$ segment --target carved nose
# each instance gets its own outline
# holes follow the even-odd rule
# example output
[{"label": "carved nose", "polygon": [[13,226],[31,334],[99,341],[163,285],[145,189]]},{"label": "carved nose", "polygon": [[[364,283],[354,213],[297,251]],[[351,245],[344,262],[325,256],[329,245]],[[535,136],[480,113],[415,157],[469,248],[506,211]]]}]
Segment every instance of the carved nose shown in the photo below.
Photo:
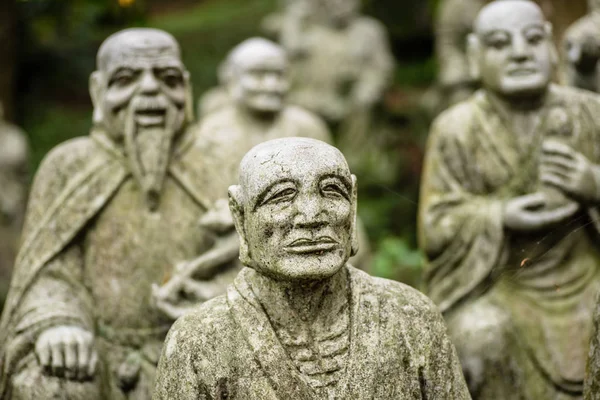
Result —
[{"label": "carved nose", "polygon": [[145,72],[142,77],[140,88],[141,92],[145,94],[152,94],[157,93],[159,89],[159,85],[157,80],[151,72]]},{"label": "carved nose", "polygon": [[515,38],[512,48],[512,58],[519,61],[526,60],[531,56],[531,52],[527,44],[524,39]]},{"label": "carved nose", "polygon": [[297,215],[295,216],[294,223],[296,227],[305,228],[312,228],[312,229],[320,227],[326,224],[325,213],[318,198],[305,196],[304,198],[298,199],[297,208]]}]

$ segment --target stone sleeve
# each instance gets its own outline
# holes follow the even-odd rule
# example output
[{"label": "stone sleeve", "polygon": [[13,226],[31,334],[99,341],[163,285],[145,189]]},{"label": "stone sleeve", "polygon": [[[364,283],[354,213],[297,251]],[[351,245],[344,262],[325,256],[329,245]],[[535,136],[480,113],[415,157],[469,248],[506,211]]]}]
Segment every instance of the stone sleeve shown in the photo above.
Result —
[{"label": "stone sleeve", "polygon": [[81,249],[77,244],[73,244],[50,261],[26,292],[20,305],[15,312],[14,337],[6,344],[6,356],[8,365],[18,361],[33,349],[38,336],[47,329],[58,326],[78,326],[93,333],[94,326],[91,311],[91,299],[88,291],[83,284],[82,270],[83,266],[83,259]]}]

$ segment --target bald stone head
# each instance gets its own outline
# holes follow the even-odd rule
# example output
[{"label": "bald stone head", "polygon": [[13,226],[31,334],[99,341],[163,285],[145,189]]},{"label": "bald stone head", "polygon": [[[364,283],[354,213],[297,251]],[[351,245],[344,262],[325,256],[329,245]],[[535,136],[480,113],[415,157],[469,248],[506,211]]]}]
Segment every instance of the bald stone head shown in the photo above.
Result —
[{"label": "bald stone head", "polygon": [[289,83],[287,77],[288,63],[285,51],[278,44],[262,38],[250,38],[241,43],[232,50],[227,58],[221,78],[223,83],[227,86],[230,94],[238,105],[256,114],[276,114],[283,110],[285,97],[289,88]]},{"label": "bald stone head", "polygon": [[483,87],[502,96],[527,96],[543,94],[550,83],[557,60],[557,54],[552,39],[552,29],[538,5],[529,0],[502,0],[490,3],[481,10],[474,23],[474,32],[468,37],[468,50],[472,73],[482,81]]},{"label": "bald stone head", "polygon": [[[125,128],[125,121],[129,105],[137,102],[141,109],[138,116],[134,111],[135,123],[141,126],[164,126],[171,123],[177,129],[181,128],[185,119],[191,119],[189,75],[182,62],[178,42],[168,33],[160,30],[147,28],[133,28],[120,31],[108,37],[100,46],[97,56],[97,70],[92,75],[90,81],[90,89],[95,108],[94,121],[103,126],[116,136],[122,135]],[[173,115],[168,118],[166,110],[172,107]],[[153,108],[159,111],[164,111],[163,116],[158,112],[151,116]]]},{"label": "bald stone head", "polygon": [[325,279],[334,275],[344,266],[350,256],[356,253],[358,247],[355,229],[356,203],[356,178],[350,173],[346,160],[339,150],[321,141],[305,138],[285,138],[268,141],[255,147],[246,154],[240,165],[239,185],[232,186],[229,190],[231,208],[241,240],[240,255],[242,262],[262,273],[276,279],[290,281],[305,281]]}]

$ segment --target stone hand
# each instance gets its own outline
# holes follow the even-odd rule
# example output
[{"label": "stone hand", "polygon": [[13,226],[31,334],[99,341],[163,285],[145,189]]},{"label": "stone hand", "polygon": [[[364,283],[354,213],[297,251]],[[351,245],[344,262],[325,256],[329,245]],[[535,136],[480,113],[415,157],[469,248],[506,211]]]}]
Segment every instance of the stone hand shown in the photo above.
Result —
[{"label": "stone hand", "polygon": [[190,307],[184,304],[186,299],[193,299],[195,305],[210,299],[216,295],[220,294],[219,287],[211,281],[226,265],[230,265],[239,255],[239,241],[237,232],[232,232],[217,240],[213,248],[193,260],[181,263],[175,267],[173,276],[163,286],[153,285],[152,294],[156,307],[169,317],[175,319],[187,311]]},{"label": "stone hand", "polygon": [[576,200],[584,202],[595,202],[600,201],[600,197],[596,185],[595,166],[582,154],[574,150],[567,145],[556,141],[548,141],[543,145],[540,171],[542,182],[555,187]]},{"label": "stone hand", "polygon": [[60,326],[47,329],[38,337],[35,347],[35,352],[40,364],[46,373],[53,376],[62,377],[73,380],[85,380],[93,377],[96,371],[98,356],[94,346],[94,336],[88,331],[76,326]]},{"label": "stone hand", "polygon": [[517,231],[535,231],[561,222],[571,217],[579,208],[579,204],[575,202],[570,202],[563,206],[555,209],[545,209],[548,203],[547,195],[543,193],[536,193],[528,195],[517,197],[508,201],[505,205],[504,210],[504,225],[508,228]]}]

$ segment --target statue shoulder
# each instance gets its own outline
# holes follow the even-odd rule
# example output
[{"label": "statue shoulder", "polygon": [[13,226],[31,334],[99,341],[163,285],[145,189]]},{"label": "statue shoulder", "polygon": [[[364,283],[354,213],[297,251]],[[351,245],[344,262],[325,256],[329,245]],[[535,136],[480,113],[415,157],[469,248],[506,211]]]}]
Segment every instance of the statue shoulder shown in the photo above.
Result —
[{"label": "statue shoulder", "polygon": [[587,38],[596,38],[600,33],[600,17],[594,13],[583,16],[572,24],[566,31],[563,37],[563,41],[568,42],[579,41],[583,40]]},{"label": "statue shoulder", "polygon": [[62,143],[55,147],[43,158],[34,178],[31,197],[35,198],[34,194],[39,191],[46,193],[57,193],[65,184],[71,175],[82,170],[85,165],[87,165],[92,156],[99,150],[97,144],[89,137],[78,137]]},{"label": "statue shoulder", "polygon": [[199,121],[195,128],[197,137],[212,139],[222,139],[216,134],[220,134],[225,131],[232,131],[236,123],[236,109],[232,106],[225,106],[207,115]]},{"label": "statue shoulder", "polygon": [[[174,352],[188,351],[195,354],[202,353],[208,350],[218,348],[218,343],[229,342],[226,338],[232,333],[236,333],[236,328],[231,316],[226,296],[222,295],[208,301],[199,306],[192,311],[178,319],[173,325],[170,330],[166,340],[164,353],[168,357]],[[198,355],[202,358],[202,354]]]},{"label": "statue shoulder", "polygon": [[328,128],[324,121],[317,115],[301,107],[293,105],[288,105],[284,111],[284,117],[288,122],[293,124],[301,130],[303,136],[312,138],[324,141],[328,143],[332,143],[332,138]]},{"label": "statue shoulder", "polygon": [[445,334],[445,327],[442,316],[439,309],[432,300],[416,289],[402,283],[381,278],[374,277],[370,277],[370,282],[369,287],[374,294],[376,294],[380,302],[380,310],[388,316],[393,325],[398,326],[409,326],[413,332],[419,332],[423,333],[427,331],[434,335]]},{"label": "statue shoulder", "polygon": [[87,159],[92,154],[98,150],[97,144],[89,137],[77,137],[64,142],[54,147],[43,159],[40,165],[38,172],[48,169],[52,169],[57,168],[69,170],[71,166],[79,163]]},{"label": "statue shoulder", "polygon": [[[587,108],[595,112],[599,111],[600,103],[600,95],[594,92],[576,87],[565,86],[553,84],[551,87],[552,93],[560,102],[571,106]],[[593,116],[600,119],[600,114],[599,117]]]},{"label": "statue shoulder", "polygon": [[433,122],[431,126],[429,141],[438,140],[442,137],[445,139],[466,139],[466,137],[471,131],[470,127],[476,122],[476,110],[475,97],[471,98],[457,104],[442,112]]},{"label": "statue shoulder", "polygon": [[366,16],[361,16],[355,21],[353,29],[357,36],[361,37],[364,41],[368,42],[372,41],[379,42],[388,42],[388,33],[386,28],[384,24],[380,21],[374,18]]}]

